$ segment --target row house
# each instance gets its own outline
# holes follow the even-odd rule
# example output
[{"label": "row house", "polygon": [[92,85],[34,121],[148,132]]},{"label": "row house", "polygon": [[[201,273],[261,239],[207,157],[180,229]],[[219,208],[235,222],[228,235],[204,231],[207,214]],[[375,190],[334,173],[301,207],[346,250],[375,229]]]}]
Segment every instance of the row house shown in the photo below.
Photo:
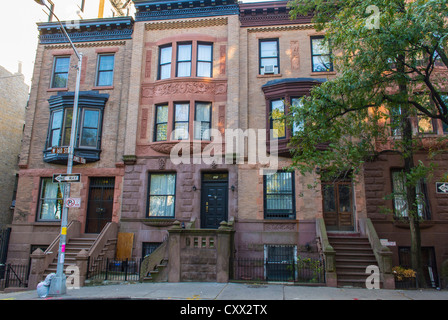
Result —
[{"label": "row house", "polygon": [[[299,126],[292,126],[281,117],[314,87],[336,76],[329,50],[322,42],[324,34],[316,32],[309,15],[290,20],[287,1],[241,3],[231,0],[160,1],[134,0],[135,19],[128,17],[82,21],[80,31],[71,33],[85,60],[81,83],[81,111],[75,153],[88,161],[75,166],[74,172],[81,173],[81,183],[73,185],[73,197],[81,197],[81,207],[69,210],[69,221],[75,221],[72,238],[79,242],[83,238],[105,246],[109,237],[118,239],[111,255],[118,258],[143,258],[141,279],[162,265],[168,268],[158,276],[167,281],[227,281],[231,279],[297,280],[293,266],[306,258],[325,259],[326,275],[318,280],[332,286],[365,284],[367,265],[380,265],[382,287],[394,288],[391,265],[406,264],[410,232],[392,217],[379,214],[381,205],[393,209],[400,200],[383,200],[387,192],[401,184],[395,180],[394,169],[401,167],[399,160],[385,153],[367,165],[354,182],[341,176],[310,189],[319,179],[319,172],[304,176],[287,168],[292,164],[289,141]],[[26,261],[37,248],[48,251],[57,235],[62,205],[61,185],[52,181],[52,174],[64,172],[68,156],[51,152],[54,146],[64,147],[69,136],[75,72],[70,66],[76,58],[58,31],[57,24],[39,24],[40,38],[20,165],[20,174],[9,259]],[[436,278],[448,251],[443,241],[435,241],[447,234],[444,225],[446,195],[436,193],[434,184],[426,183],[432,219],[424,223],[423,244],[432,260],[430,277]],[[446,168],[445,155],[440,155],[440,167],[434,179],[439,179]],[[251,262],[261,261],[257,271],[246,273]],[[434,137],[446,134],[439,122]]]}]

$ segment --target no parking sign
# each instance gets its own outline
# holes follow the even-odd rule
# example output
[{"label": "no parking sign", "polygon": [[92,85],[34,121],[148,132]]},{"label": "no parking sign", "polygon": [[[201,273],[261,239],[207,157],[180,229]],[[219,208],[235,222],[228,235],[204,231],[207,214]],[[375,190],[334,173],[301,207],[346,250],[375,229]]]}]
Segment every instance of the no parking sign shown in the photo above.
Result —
[{"label": "no parking sign", "polygon": [[67,198],[65,202],[65,206],[68,208],[80,208],[81,203],[81,199],[79,198]]}]

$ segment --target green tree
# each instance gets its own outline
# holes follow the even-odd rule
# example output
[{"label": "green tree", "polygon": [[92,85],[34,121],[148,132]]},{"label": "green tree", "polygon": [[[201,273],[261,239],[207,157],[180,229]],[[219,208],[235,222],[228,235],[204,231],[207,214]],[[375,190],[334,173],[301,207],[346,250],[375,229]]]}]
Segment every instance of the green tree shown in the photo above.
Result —
[{"label": "green tree", "polygon": [[292,106],[289,121],[301,125],[292,140],[293,167],[298,168],[302,174],[312,172],[318,167],[323,178],[334,176],[342,171],[356,174],[361,170],[365,161],[378,153],[378,145],[402,155],[404,164],[403,174],[406,178],[406,194],[408,218],[410,227],[412,266],[422,281],[421,245],[418,209],[420,198],[416,191],[417,182],[428,175],[432,166],[414,162],[414,151],[420,146],[419,137],[412,125],[412,120],[418,118],[439,119],[448,126],[448,101],[446,97],[447,86],[448,46],[448,0],[417,0],[413,1],[397,0],[292,0],[289,4],[291,8],[291,17],[313,13],[313,22],[316,30],[326,32],[325,41],[330,49],[337,76],[312,89],[310,95],[303,98],[299,107]]}]

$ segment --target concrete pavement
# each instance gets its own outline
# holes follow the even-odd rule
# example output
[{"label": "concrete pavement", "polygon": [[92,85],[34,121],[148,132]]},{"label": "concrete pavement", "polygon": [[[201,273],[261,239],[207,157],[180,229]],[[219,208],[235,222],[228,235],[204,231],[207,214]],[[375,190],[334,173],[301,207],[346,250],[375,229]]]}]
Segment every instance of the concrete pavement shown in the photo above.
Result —
[{"label": "concrete pavement", "polygon": [[448,300],[448,290],[425,289],[421,290],[395,290],[351,288],[341,288],[300,286],[285,284],[212,283],[202,282],[168,283],[127,283],[82,287],[78,289],[69,289],[65,295],[55,297],[39,298],[36,290],[8,293],[0,293],[0,300],[70,300],[127,299],[166,300],[238,300],[242,301],[259,300],[337,300]]}]

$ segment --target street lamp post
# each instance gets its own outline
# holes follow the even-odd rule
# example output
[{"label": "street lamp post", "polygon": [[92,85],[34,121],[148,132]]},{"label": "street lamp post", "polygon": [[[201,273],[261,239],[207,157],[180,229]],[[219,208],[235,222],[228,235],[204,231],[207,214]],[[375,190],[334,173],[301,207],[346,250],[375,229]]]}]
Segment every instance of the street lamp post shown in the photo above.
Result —
[{"label": "street lamp post", "polygon": [[[65,250],[66,242],[68,209],[66,206],[66,199],[70,197],[70,182],[66,182],[64,185],[64,199],[63,210],[61,220],[61,228],[59,246],[58,255],[56,276],[52,279],[49,290],[49,296],[55,296],[66,294],[66,277],[64,273]],[[71,174],[73,165],[74,151],[75,139],[77,135],[77,127],[79,92],[82,63],[82,53],[79,53],[71,40],[59,18],[58,18],[47,4],[45,0],[35,0],[35,2],[46,7],[57,20],[60,24],[62,33],[66,36],[78,59],[76,83],[72,119],[72,131],[70,137],[70,141],[67,165],[67,174]]]}]

